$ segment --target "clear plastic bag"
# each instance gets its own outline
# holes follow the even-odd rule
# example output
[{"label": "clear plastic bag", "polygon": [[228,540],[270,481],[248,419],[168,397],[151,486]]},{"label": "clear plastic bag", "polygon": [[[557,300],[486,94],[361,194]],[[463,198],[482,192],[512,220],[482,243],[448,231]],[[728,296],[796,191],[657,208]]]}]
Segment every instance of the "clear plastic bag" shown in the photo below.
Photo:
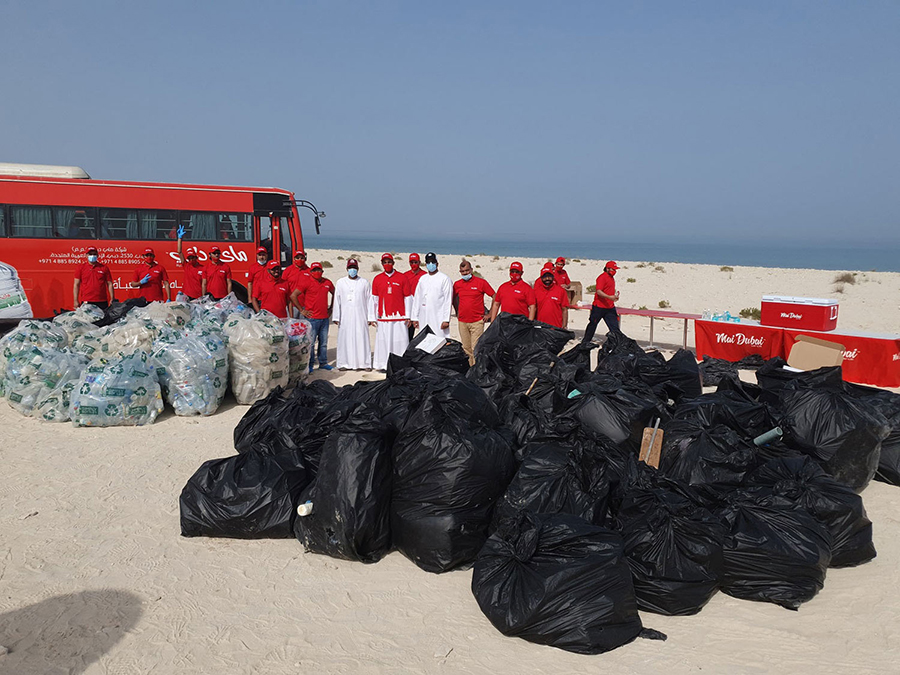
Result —
[{"label": "clear plastic bag", "polygon": [[179,416],[208,415],[215,413],[224,397],[228,382],[228,350],[222,332],[213,330],[205,330],[178,336],[174,341],[160,340],[155,343],[153,359],[166,400]]},{"label": "clear plastic bag", "polygon": [[190,304],[186,302],[153,302],[144,307],[133,310],[128,318],[133,319],[137,318],[151,321],[155,326],[166,325],[178,329],[182,328],[192,319],[192,312]]},{"label": "clear plastic bag", "polygon": [[6,396],[5,383],[8,361],[20,351],[34,347],[60,350],[66,347],[68,343],[68,337],[64,329],[49,322],[30,320],[20,322],[16,328],[0,338],[0,396]]},{"label": "clear plastic bag", "polygon": [[90,365],[84,371],[72,398],[71,416],[74,426],[118,426],[141,425],[152,423],[163,410],[162,396],[155,369],[150,362],[148,354],[137,349],[129,355],[109,361],[104,361]]},{"label": "clear plastic bag", "polygon": [[[86,358],[68,351],[49,348],[30,347],[19,352],[12,357],[7,364],[5,388],[10,406],[25,416],[30,416],[42,403],[52,419],[68,419],[68,399],[62,397],[62,390],[67,383],[78,379],[87,362]],[[56,399],[48,403],[46,399]],[[52,413],[48,408],[55,408]]]},{"label": "clear plastic bag", "polygon": [[308,369],[312,342],[311,337],[312,327],[310,322],[304,319],[287,318],[283,320],[288,343],[289,361],[288,387],[293,387],[305,380],[308,375]]},{"label": "clear plastic bag", "polygon": [[277,386],[286,387],[288,382],[289,359],[287,339],[282,321],[270,313],[263,311],[247,319],[240,314],[232,314],[225,323],[224,331],[228,339],[228,350],[231,361],[231,379],[232,389],[238,402],[242,404],[250,404],[266,396]]},{"label": "clear plastic bag", "polygon": [[100,355],[105,359],[118,358],[131,354],[135,351],[151,352],[153,348],[153,342],[158,338],[161,328],[150,319],[129,315],[123,320],[107,327],[100,335]]}]

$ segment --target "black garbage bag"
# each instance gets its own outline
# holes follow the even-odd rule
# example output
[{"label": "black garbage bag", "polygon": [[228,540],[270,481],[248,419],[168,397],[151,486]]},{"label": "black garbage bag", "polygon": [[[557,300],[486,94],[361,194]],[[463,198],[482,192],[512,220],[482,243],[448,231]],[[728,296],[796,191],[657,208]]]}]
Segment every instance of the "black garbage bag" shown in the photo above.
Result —
[{"label": "black garbage bag", "polygon": [[673,420],[665,425],[659,469],[664,476],[694,486],[709,486],[717,489],[740,486],[746,473],[755,466],[754,446],[724,425],[715,425],[707,428],[694,421]]},{"label": "black garbage bag", "polygon": [[309,503],[310,513],[297,515],[293,531],[307,551],[342,559],[371,563],[378,561],[391,550],[390,511],[392,470],[388,430],[374,411],[362,406],[339,428],[330,434],[324,445],[316,478],[304,492],[300,501]]},{"label": "black garbage bag", "polygon": [[317,475],[321,454],[325,443],[331,434],[343,426],[363,404],[359,401],[337,398],[327,404],[320,410],[303,426],[288,433],[284,434],[284,445],[290,444],[302,454],[311,479]]},{"label": "black garbage bag", "polygon": [[820,368],[810,371],[795,372],[783,369],[788,364],[782,358],[777,357],[768,361],[756,371],[757,382],[764,391],[763,396],[770,395],[766,400],[773,401],[771,394],[777,394],[789,384],[799,387],[813,388],[818,387],[829,387],[840,388],[843,382],[841,366]]},{"label": "black garbage bag", "polygon": [[495,502],[504,492],[516,469],[510,432],[478,426],[452,416],[440,402],[429,397],[413,415],[395,441],[393,447],[393,486],[391,510],[391,530],[395,547],[425,571],[443,572],[472,562],[486,539]]},{"label": "black garbage bag", "polygon": [[300,494],[308,482],[308,474],[300,453],[286,453],[273,455],[252,452],[221,459],[209,460],[201,465],[182,490],[180,498],[180,519],[182,536],[190,537],[199,536],[251,539],[264,538],[288,538],[292,536],[292,527]]},{"label": "black garbage bag", "polygon": [[827,529],[812,516],[802,509],[794,509],[764,490],[737,492],[719,514],[729,528],[724,547],[724,574],[721,589],[736,598],[771,602],[795,611],[803,603],[813,598],[823,586],[826,572],[831,560],[832,539]]},{"label": "black garbage bag", "polygon": [[510,366],[514,369],[518,355],[525,351],[530,351],[534,345],[554,355],[558,355],[569,341],[574,339],[574,332],[530,320],[524,316],[500,313],[479,339],[475,348],[476,363],[483,355],[494,354],[504,354],[504,358],[511,361]]},{"label": "black garbage bag", "polygon": [[502,634],[578,653],[595,654],[609,651],[640,637],[666,639],[663,634],[643,629],[634,595],[630,571],[623,555],[622,542],[618,534],[568,514],[524,514],[488,539],[474,566],[472,591],[483,613]]},{"label": "black garbage bag", "polygon": [[578,516],[595,525],[605,525],[606,521],[610,488],[609,465],[599,454],[583,445],[570,445],[557,442],[533,443],[525,449],[524,459],[502,498],[497,503],[494,515],[495,531],[504,520],[515,519],[522,510],[537,513],[566,513]]},{"label": "black garbage bag", "polygon": [[727,426],[743,438],[751,440],[777,426],[776,422],[767,406],[754,400],[739,390],[724,390],[699,396],[677,405],[672,414],[675,419],[694,421],[704,427],[710,427],[721,424]]},{"label": "black garbage bag", "polygon": [[657,486],[632,489],[626,494],[618,510],[617,527],[623,539],[625,554],[633,576],[634,587],[639,609],[667,615],[684,616],[698,613],[717,591],[724,573],[723,548],[726,528],[716,515],[703,507],[689,489],[674,482],[660,479]]},{"label": "black garbage bag", "polygon": [[575,419],[545,411],[540,400],[524,394],[507,396],[502,399],[499,408],[501,424],[513,434],[513,445],[517,462],[521,462],[528,442],[544,440],[555,440],[568,437],[579,425]]},{"label": "black garbage bag", "polygon": [[808,456],[789,458],[773,459],[747,475],[745,483],[749,487],[767,487],[773,494],[783,497],[798,508],[802,508],[828,529],[833,541],[831,567],[842,567],[853,566],[867,562],[875,557],[876,553],[872,538],[872,523],[868,520],[861,497],[850,488],[831,477]]},{"label": "black garbage bag", "polygon": [[595,343],[588,343],[578,342],[576,345],[561,355],[560,359],[564,362],[574,366],[580,370],[591,371],[591,352],[598,347]]},{"label": "black garbage bag", "polygon": [[668,381],[677,386],[686,399],[702,395],[702,387],[699,367],[694,353],[686,349],[680,349],[667,361]]},{"label": "black garbage bag", "polygon": [[603,393],[591,388],[581,395],[572,400],[572,408],[566,414],[577,420],[582,426],[605,436],[617,444],[624,444],[634,449],[639,448],[644,427],[652,425],[652,420],[662,416],[659,400],[652,396],[640,395],[623,387],[612,392]]},{"label": "black garbage bag", "polygon": [[414,337],[401,357],[392,353],[389,358],[387,369],[388,375],[402,369],[411,367],[419,370],[433,368],[438,368],[464,374],[468,371],[469,367],[468,357],[465,353],[460,342],[453,340],[447,339],[444,345],[433,354],[418,348],[428,335],[433,335],[431,328],[427,326]]},{"label": "black garbage bag", "polygon": [[882,441],[890,432],[883,417],[864,401],[854,398],[845,392],[843,386],[827,386],[807,387],[803,384],[784,386],[779,395],[783,416],[780,425],[785,433],[785,443],[813,457],[831,476],[859,492],[866,487],[878,468]]},{"label": "black garbage bag", "polygon": [[738,378],[738,369],[736,364],[726,360],[713,358],[707,355],[703,355],[703,360],[699,365],[699,369],[703,386],[717,386],[723,378],[733,377]]},{"label": "black garbage bag", "polygon": [[497,401],[504,397],[513,393],[517,386],[517,377],[507,374],[503,366],[503,359],[496,353],[486,353],[477,357],[475,365],[470,368],[465,377],[481,388],[491,400]]},{"label": "black garbage bag", "polygon": [[863,401],[884,417],[890,432],[882,441],[879,463],[875,479],[895,485],[900,485],[900,394],[865,386],[846,384],[847,390],[849,394]]},{"label": "black garbage bag", "polygon": [[123,302],[116,301],[111,303],[104,311],[104,317],[93,324],[98,327],[104,327],[114,323],[128,314],[132,309],[140,307],[146,307],[149,303],[148,299],[141,297],[128,299]]},{"label": "black garbage bag", "polygon": [[274,454],[272,444],[272,438],[277,430],[277,420],[283,407],[288,403],[283,387],[278,386],[265,397],[253,403],[238,423],[234,430],[233,435],[235,449],[240,453],[258,451]]}]

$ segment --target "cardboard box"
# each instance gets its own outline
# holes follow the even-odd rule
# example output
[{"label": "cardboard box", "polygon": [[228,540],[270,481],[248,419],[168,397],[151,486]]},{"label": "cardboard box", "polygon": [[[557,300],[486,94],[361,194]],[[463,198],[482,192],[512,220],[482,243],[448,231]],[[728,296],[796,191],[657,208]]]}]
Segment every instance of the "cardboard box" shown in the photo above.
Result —
[{"label": "cardboard box", "polygon": [[762,325],[814,331],[829,331],[836,329],[839,305],[837,300],[784,296],[766,295],[762,297],[760,322]]},{"label": "cardboard box", "polygon": [[570,305],[573,306],[582,301],[583,293],[583,287],[581,281],[571,281],[570,288],[567,293]]},{"label": "cardboard box", "polygon": [[844,345],[805,335],[798,335],[788,358],[788,365],[793,368],[805,371],[825,367],[841,366],[843,359]]}]

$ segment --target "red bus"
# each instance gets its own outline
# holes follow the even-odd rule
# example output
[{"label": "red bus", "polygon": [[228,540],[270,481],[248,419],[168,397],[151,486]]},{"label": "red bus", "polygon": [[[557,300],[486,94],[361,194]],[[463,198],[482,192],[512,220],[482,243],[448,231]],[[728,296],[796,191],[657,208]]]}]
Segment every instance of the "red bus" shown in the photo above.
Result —
[{"label": "red bus", "polygon": [[215,243],[222,251],[221,259],[232,266],[235,294],[246,301],[245,275],[259,245],[267,248],[284,265],[290,264],[295,251],[304,249],[295,194],[278,188],[264,188],[93,180],[81,168],[0,163],[0,320],[48,316],[71,307],[74,273],[89,247],[97,247],[100,261],[110,267],[117,299],[122,300],[135,294],[127,287],[147,245],[155,249],[157,261],[168,269],[173,298],[184,282],[176,247],[178,225],[185,226],[184,246],[198,246],[201,261],[206,261],[208,248]]}]

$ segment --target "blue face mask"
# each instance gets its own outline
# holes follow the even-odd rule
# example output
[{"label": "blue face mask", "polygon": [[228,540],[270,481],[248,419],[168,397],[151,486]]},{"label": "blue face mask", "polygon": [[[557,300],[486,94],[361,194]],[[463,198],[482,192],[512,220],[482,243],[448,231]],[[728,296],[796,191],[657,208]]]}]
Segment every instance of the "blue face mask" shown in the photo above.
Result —
[{"label": "blue face mask", "polygon": [[472,276],[472,274],[465,274],[461,276],[464,281],[467,281],[471,280]]},{"label": "blue face mask", "polygon": [[351,278],[356,278],[358,274],[358,270],[355,268],[349,268],[347,272],[348,272],[348,276]]},{"label": "blue face mask", "polygon": [[97,262],[98,258],[98,256],[92,254],[87,256],[89,263],[93,263]]},{"label": "blue face mask", "polygon": [[435,263],[426,263],[426,268],[429,273],[433,273],[437,271],[437,264]]}]

